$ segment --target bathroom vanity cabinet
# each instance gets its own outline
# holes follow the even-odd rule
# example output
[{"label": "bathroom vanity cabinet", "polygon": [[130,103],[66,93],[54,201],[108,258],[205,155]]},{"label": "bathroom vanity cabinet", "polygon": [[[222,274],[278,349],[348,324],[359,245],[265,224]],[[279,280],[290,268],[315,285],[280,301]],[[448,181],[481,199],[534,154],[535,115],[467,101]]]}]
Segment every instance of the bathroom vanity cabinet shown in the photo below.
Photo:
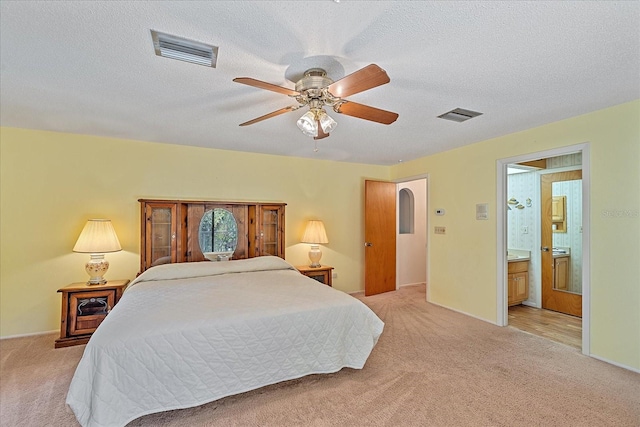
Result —
[{"label": "bathroom vanity cabinet", "polygon": [[554,257],[554,288],[558,290],[568,290],[569,286],[569,260],[570,260],[569,256],[560,256],[558,257]]},{"label": "bathroom vanity cabinet", "polygon": [[553,232],[562,233],[566,233],[567,231],[566,200],[566,196],[552,196],[552,226]]},{"label": "bathroom vanity cabinet", "polygon": [[508,262],[508,305],[510,306],[519,304],[528,299],[529,293],[528,272],[529,260],[525,261],[514,261]]}]

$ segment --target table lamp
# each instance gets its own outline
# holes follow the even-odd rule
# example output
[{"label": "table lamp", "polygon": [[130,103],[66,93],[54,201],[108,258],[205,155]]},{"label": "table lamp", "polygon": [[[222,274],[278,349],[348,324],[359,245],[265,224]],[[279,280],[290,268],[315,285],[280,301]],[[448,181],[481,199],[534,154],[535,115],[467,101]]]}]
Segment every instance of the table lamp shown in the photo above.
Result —
[{"label": "table lamp", "polygon": [[103,277],[106,273],[109,267],[109,263],[104,257],[104,253],[115,252],[122,250],[121,246],[110,220],[104,219],[89,219],[84,227],[73,249],[74,252],[85,253],[90,253],[90,260],[85,264],[86,271],[91,276],[87,284],[90,285],[103,284],[107,282]]},{"label": "table lamp", "polygon": [[319,262],[322,256],[322,253],[319,247],[319,244],[327,244],[328,240],[323,222],[320,220],[310,220],[305,230],[302,240],[302,242],[311,244],[309,254],[309,258],[311,262],[310,267],[316,268],[321,266]]}]

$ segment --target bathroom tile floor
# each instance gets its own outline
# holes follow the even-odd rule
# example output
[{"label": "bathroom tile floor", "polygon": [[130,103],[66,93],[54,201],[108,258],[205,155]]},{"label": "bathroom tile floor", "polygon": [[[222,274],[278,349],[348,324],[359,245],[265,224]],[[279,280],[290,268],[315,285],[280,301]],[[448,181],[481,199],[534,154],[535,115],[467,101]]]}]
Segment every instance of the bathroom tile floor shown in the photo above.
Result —
[{"label": "bathroom tile floor", "polygon": [[582,343],[582,318],[548,310],[521,305],[509,307],[508,316],[508,325],[529,333],[543,337],[575,348],[580,350]]}]

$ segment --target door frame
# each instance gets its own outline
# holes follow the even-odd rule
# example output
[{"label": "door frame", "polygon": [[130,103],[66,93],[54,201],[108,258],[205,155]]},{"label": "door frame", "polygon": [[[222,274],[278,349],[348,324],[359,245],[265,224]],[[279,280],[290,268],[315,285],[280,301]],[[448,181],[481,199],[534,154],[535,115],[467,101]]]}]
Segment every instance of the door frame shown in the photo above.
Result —
[{"label": "door frame", "polygon": [[496,209],[497,239],[496,249],[497,269],[497,281],[496,285],[497,309],[496,317],[498,326],[508,326],[507,285],[507,260],[505,255],[507,251],[507,165],[509,164],[536,160],[542,158],[547,158],[582,152],[582,192],[583,230],[582,250],[583,256],[582,274],[583,280],[582,309],[582,354],[590,355],[590,305],[591,298],[590,275],[590,196],[591,192],[590,181],[590,142],[584,143],[501,159],[497,159],[496,163],[497,171],[497,198]]},{"label": "door frame", "polygon": [[[426,214],[425,217],[426,225],[425,223],[426,237],[426,258],[425,263],[426,273],[425,277],[426,283],[426,301],[431,301],[430,294],[430,289],[429,285],[430,281],[430,258],[431,234],[429,231],[429,211],[430,201],[429,197],[430,195],[429,188],[430,182],[429,173],[394,179],[393,181],[396,185],[396,191],[397,193],[398,184],[424,179],[425,181],[425,189],[426,193],[425,198],[425,210]],[[398,232],[399,227],[398,202],[398,198],[396,198],[396,235]],[[398,271],[396,271],[396,290],[398,287],[398,280],[399,276]],[[398,253],[398,240],[396,240],[396,257]],[[398,269],[398,264],[396,261],[396,270]]]}]

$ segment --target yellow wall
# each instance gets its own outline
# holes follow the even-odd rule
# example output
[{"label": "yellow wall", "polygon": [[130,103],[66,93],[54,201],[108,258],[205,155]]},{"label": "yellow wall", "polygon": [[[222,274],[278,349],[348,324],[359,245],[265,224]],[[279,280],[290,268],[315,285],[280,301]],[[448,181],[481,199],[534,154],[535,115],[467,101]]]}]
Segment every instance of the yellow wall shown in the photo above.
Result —
[{"label": "yellow wall", "polygon": [[[496,160],[550,149],[589,142],[591,158],[591,311],[591,353],[596,356],[640,370],[640,100],[611,108],[408,162],[392,167],[392,179],[429,173],[430,274],[429,281],[431,301],[496,322],[496,250],[497,246],[496,199]],[[476,203],[489,203],[489,221],[475,221]],[[446,235],[433,235],[434,225],[446,226]],[[446,208],[446,216],[434,216],[435,208]]]},{"label": "yellow wall", "polygon": [[330,243],[323,246],[323,262],[336,267],[335,287],[348,292],[363,289],[363,178],[388,179],[390,171],[387,167],[255,154],[116,139],[0,127],[0,209],[0,336],[10,336],[59,329],[60,297],[56,290],[68,284],[89,279],[83,267],[89,255],[72,253],[72,248],[87,218],[111,218],[124,251],[105,255],[111,264],[106,279],[134,278],[139,268],[139,198],[179,198],[286,202],[286,259],[295,265],[307,263],[308,245],[298,243],[308,219],[322,219],[325,223]]},{"label": "yellow wall", "polygon": [[[287,203],[287,259],[294,264],[306,263],[307,246],[299,243],[307,218],[324,219],[331,242],[323,248],[323,262],[335,266],[339,276],[334,283],[339,290],[352,291],[363,289],[363,267],[362,183],[365,178],[397,179],[429,173],[430,290],[432,301],[496,322],[496,160],[566,146],[589,142],[591,149],[591,354],[640,370],[640,153],[640,101],[634,102],[389,167],[320,161],[38,131],[0,128],[1,192],[0,235],[0,337],[58,329],[60,297],[55,292],[61,286],[87,278],[83,266],[87,255],[70,252],[86,219],[104,216],[112,220],[124,248],[122,252],[106,255],[112,264],[106,278],[133,278],[138,270],[139,230],[138,198],[145,197],[283,201]],[[490,220],[475,221],[475,203],[489,203]],[[447,226],[447,235],[432,235],[433,225]],[[445,217],[434,217],[434,208],[446,208]]]}]

